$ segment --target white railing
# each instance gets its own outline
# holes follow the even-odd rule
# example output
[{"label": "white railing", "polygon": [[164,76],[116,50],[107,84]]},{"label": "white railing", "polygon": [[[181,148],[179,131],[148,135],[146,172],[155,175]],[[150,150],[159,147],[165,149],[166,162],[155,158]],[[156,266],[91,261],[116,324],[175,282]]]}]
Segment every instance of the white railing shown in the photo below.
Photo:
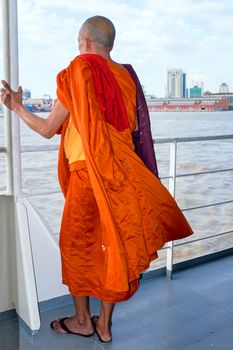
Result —
[{"label": "white railing", "polygon": [[[177,178],[192,176],[196,176],[206,174],[212,174],[233,171],[233,167],[228,167],[223,169],[219,169],[199,172],[194,172],[179,174],[177,174],[177,161],[178,149],[177,147],[178,143],[186,143],[197,142],[210,141],[233,140],[233,135],[231,134],[229,135],[207,136],[196,137],[178,138],[162,138],[153,142],[156,144],[170,144],[169,176],[161,177],[161,180],[169,180],[169,190],[173,197],[176,198],[176,182]],[[21,153],[40,152],[57,151],[59,146],[57,145],[43,145],[39,146],[21,146]],[[173,258],[174,242],[169,242],[165,248],[167,251],[167,262],[166,267],[167,273],[167,277],[171,279],[173,267]],[[233,199],[222,201],[220,202],[210,203],[203,205],[195,206],[183,209],[184,212],[211,207],[233,203]],[[233,232],[233,227],[232,230],[219,233],[196,239],[193,239],[176,244],[175,247],[180,246],[216,237],[225,235]],[[30,197],[49,195],[58,193],[61,191],[48,191],[44,192],[25,194],[25,196]],[[7,155],[7,151],[6,147],[0,147],[0,153],[3,153]]]},{"label": "white railing", "polygon": [[[233,171],[233,168],[229,168],[213,170],[200,172],[187,173],[176,175],[177,165],[177,147],[178,143],[196,142],[209,141],[233,140],[233,135],[231,134],[229,135],[224,135],[195,137],[179,138],[165,138],[154,141],[155,144],[170,144],[170,157],[169,176],[161,177],[161,180],[169,179],[169,190],[173,197],[176,198],[176,179],[189,176],[194,176],[206,174],[211,174],[225,172]],[[170,278],[172,277],[174,248],[174,241],[168,243],[166,247],[167,251],[167,264],[166,268],[167,272],[167,277]],[[187,242],[176,243],[176,247],[183,245],[189,244],[200,241],[225,235],[233,232],[233,227],[232,230],[219,233],[196,239],[192,239]],[[183,212],[188,211],[221,205],[233,203],[233,200],[225,201],[192,207],[182,209]]]}]

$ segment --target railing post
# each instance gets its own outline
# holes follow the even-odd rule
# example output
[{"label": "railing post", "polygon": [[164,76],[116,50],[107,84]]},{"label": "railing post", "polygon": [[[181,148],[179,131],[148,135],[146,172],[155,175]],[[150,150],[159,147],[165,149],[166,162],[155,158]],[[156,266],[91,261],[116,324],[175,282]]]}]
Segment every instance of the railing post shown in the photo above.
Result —
[{"label": "railing post", "polygon": [[[4,116],[5,138],[5,145],[7,150],[6,159],[6,191],[8,195],[13,195],[14,190],[13,181],[13,167],[12,142],[12,138],[11,131],[12,127],[11,120],[11,110],[4,108]],[[9,83],[11,79],[10,68],[10,42],[9,19],[9,4],[7,0],[2,0],[2,20],[3,42],[3,78]]]},{"label": "railing post", "polygon": [[[17,0],[2,0],[2,7],[3,51],[3,71],[4,79],[11,85],[12,89],[17,90],[19,77],[18,70],[18,31],[17,8]],[[20,141],[20,122],[18,117],[8,109],[4,109],[5,133],[5,145],[7,150],[6,171],[6,184],[7,189],[6,191],[7,195],[14,195],[22,193],[21,186],[21,164]]]},{"label": "railing post", "polygon": [[[176,140],[172,143],[170,143],[170,164],[169,177],[170,175],[169,182],[169,191],[174,198],[175,198],[176,186],[176,170],[177,150],[177,144]],[[171,241],[167,243],[167,259],[166,274],[168,279],[172,279],[173,263],[173,253],[174,243],[175,242]]]}]

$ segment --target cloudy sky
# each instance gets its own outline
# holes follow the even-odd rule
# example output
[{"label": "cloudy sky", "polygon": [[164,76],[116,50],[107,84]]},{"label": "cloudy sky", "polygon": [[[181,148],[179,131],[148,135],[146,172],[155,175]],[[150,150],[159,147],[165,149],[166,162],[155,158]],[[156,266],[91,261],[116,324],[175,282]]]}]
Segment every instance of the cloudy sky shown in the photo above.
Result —
[{"label": "cloudy sky", "polygon": [[[115,24],[117,32],[115,47],[112,53],[113,59],[120,62],[133,64],[147,92],[162,98],[165,94],[167,68],[181,68],[187,73],[189,86],[203,80],[205,90],[217,92],[221,83],[225,81],[233,92],[233,0],[225,0],[121,0],[18,0],[19,26],[19,40],[20,82],[23,87],[31,89],[33,97],[39,97],[46,93],[55,96],[56,92],[55,75],[62,69],[67,66],[71,59],[78,54],[77,41],[78,30],[83,21],[88,17],[98,14],[109,17]],[[0,62],[0,74],[2,77],[2,56]],[[0,53],[2,50],[2,40],[0,36]]]}]

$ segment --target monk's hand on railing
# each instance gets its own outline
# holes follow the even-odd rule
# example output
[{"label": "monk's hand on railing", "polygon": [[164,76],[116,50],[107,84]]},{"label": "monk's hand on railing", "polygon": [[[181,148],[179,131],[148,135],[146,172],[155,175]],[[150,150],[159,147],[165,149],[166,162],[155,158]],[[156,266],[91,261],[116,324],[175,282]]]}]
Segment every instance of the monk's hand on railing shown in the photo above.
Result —
[{"label": "monk's hand on railing", "polygon": [[3,87],[1,90],[1,100],[4,105],[8,108],[14,111],[16,111],[19,106],[22,105],[22,98],[23,92],[22,87],[19,87],[17,92],[12,90],[7,82],[3,80],[1,80]]}]

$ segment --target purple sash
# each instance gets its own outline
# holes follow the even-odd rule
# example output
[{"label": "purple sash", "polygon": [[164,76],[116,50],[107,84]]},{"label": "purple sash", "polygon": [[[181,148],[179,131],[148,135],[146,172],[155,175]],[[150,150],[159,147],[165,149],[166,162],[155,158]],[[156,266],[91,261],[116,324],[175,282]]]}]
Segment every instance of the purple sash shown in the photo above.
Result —
[{"label": "purple sash", "polygon": [[138,130],[134,131],[132,135],[136,153],[141,159],[152,173],[159,178],[157,165],[153,141],[151,131],[150,120],[149,113],[144,94],[139,80],[136,73],[131,65],[127,64],[123,64],[130,74],[136,85],[137,91],[136,100],[137,98],[137,114]]}]

